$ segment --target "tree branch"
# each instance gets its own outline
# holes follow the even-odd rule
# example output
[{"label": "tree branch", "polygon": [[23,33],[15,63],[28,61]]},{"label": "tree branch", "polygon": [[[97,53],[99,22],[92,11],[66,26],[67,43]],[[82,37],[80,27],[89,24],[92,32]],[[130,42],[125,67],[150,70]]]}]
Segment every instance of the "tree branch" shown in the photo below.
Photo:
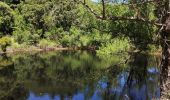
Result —
[{"label": "tree branch", "polygon": [[[80,0],[78,2],[81,4],[91,13],[98,19],[103,20],[110,20],[114,21],[119,20],[129,20],[134,21],[143,22],[154,25],[158,26],[162,26],[162,24],[161,23],[157,23],[154,21],[147,20],[143,18],[129,17],[115,16],[111,16],[107,17],[105,14],[105,11],[103,11],[103,16],[98,15],[95,11],[86,4]],[[152,1],[147,1],[150,2]]]},{"label": "tree branch", "polygon": [[105,6],[105,2],[106,1],[102,0],[102,9],[103,7],[102,11],[103,9],[102,13],[104,20],[106,17]]}]

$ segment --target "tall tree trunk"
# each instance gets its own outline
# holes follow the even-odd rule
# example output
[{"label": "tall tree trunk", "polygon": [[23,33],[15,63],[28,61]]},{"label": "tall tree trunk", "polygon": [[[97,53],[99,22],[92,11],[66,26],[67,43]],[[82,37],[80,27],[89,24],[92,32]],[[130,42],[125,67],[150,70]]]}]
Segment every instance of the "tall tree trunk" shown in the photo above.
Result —
[{"label": "tall tree trunk", "polygon": [[105,6],[105,2],[106,1],[102,0],[102,16],[104,20],[106,17]]},{"label": "tall tree trunk", "polygon": [[[170,48],[168,44],[170,44],[169,41],[164,40],[163,47],[162,58],[161,73],[161,95],[164,96],[168,94],[164,94],[169,92],[170,92],[170,91],[168,91],[170,88],[170,82],[169,84],[170,80]],[[166,34],[167,37],[170,38],[170,35],[168,33],[164,32],[162,33]],[[162,39],[167,39],[165,37]]]},{"label": "tall tree trunk", "polygon": [[161,21],[162,21],[163,24],[165,24],[162,31],[161,35],[162,39],[162,50],[163,48],[162,57],[161,72],[161,95],[164,99],[165,96],[167,98],[169,94],[168,94],[170,87],[170,82],[169,84],[170,80],[170,40],[169,42],[170,38],[170,13],[169,15],[170,9],[170,0],[166,0],[164,6],[164,13]]}]

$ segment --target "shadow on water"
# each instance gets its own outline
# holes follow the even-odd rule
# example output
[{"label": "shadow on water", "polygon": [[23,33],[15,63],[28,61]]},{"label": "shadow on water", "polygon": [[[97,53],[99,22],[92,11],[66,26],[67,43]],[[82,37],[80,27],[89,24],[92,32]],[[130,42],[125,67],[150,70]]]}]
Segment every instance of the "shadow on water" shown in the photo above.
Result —
[{"label": "shadow on water", "polygon": [[71,99],[76,100],[129,100],[145,100],[158,99],[160,98],[159,75],[159,68],[157,67],[159,64],[159,57],[152,56],[141,54],[133,54],[129,60],[128,64],[116,65],[119,62],[121,62],[125,55],[117,55],[110,57],[103,57],[101,58],[96,56],[92,53],[83,51],[69,52],[63,51],[65,52],[52,52],[44,53],[46,52],[31,54],[18,54],[14,55],[0,56],[0,100],[63,100]]}]

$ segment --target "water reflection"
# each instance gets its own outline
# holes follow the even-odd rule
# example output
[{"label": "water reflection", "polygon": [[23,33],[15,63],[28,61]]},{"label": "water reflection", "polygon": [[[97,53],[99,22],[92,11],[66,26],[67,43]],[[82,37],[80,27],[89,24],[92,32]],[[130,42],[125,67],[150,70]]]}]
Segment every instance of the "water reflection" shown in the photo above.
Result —
[{"label": "water reflection", "polygon": [[100,100],[150,100],[155,98],[159,99],[160,95],[159,82],[159,68],[156,67],[159,65],[157,57],[140,54],[133,54],[129,60],[130,61],[126,64],[120,66],[116,64],[124,59],[124,56],[118,55],[113,56],[109,58],[100,58],[91,53],[80,51],[74,52],[55,52],[28,54],[20,54],[4,56],[0,56],[0,100],[63,100]]}]

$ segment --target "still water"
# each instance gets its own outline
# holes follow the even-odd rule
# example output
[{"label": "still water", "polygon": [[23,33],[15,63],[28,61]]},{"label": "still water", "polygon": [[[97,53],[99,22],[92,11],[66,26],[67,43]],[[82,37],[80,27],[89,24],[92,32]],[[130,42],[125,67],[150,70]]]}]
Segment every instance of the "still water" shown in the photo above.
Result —
[{"label": "still water", "polygon": [[117,55],[100,57],[95,55],[94,53],[82,51],[63,51],[59,52],[49,52],[29,53],[6,55],[0,56],[0,100],[145,100],[158,99],[160,98],[159,75],[159,57],[146,55],[142,54],[131,54],[126,64],[120,63],[126,61],[126,55]]}]

